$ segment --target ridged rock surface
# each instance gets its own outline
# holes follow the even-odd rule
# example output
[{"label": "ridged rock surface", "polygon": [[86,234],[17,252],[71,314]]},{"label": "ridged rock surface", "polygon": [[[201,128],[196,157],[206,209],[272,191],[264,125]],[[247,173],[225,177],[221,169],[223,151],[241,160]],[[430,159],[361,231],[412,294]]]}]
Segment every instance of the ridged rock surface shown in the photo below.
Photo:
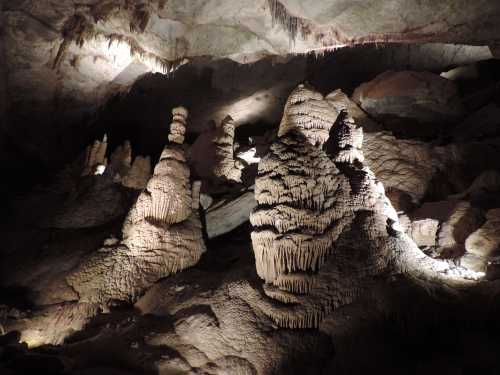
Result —
[{"label": "ridged rock surface", "polygon": [[173,143],[166,146],[154,170],[154,174],[128,214],[122,229],[122,241],[118,244],[113,243],[100,249],[81,264],[67,277],[67,281],[78,294],[81,301],[105,304],[114,300],[132,301],[143,291],[159,279],[182,270],[197,263],[201,255],[205,250],[198,211],[200,185],[196,182],[191,193],[189,178],[190,174],[185,158],[182,144],[187,112],[184,108],[177,108],[172,111],[174,116],[174,123],[169,138]]},{"label": "ridged rock surface", "polygon": [[[271,145],[269,152],[260,162],[255,187],[257,206],[249,219],[254,227],[251,235],[258,275],[264,280],[264,293],[278,302],[265,312],[280,326],[299,328],[315,327],[334,308],[352,302],[372,284],[376,276],[397,270],[417,279],[430,277],[447,278],[454,272],[466,275],[467,271],[459,269],[452,271],[452,265],[430,259],[420,252],[413,241],[404,234],[397,215],[386,196],[383,186],[363,162],[364,158],[362,150],[363,133],[346,113],[337,114],[336,109],[312,89],[301,84],[290,96],[286,105],[278,137]],[[329,137],[325,140],[324,129],[330,129]]]}]

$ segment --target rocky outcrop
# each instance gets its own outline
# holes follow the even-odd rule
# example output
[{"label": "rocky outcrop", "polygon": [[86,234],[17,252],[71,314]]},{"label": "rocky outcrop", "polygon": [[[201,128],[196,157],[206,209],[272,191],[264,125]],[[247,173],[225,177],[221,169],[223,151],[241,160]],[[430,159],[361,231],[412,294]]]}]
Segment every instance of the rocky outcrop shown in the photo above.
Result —
[{"label": "rocky outcrop", "polygon": [[444,125],[456,122],[465,111],[458,97],[458,90],[453,82],[428,72],[413,72],[409,71],[395,72],[390,71],[381,74],[371,81],[363,84],[356,89],[353,95],[353,100],[360,105],[362,109],[385,124],[391,130],[407,135],[427,136],[441,133]]},{"label": "rocky outcrop", "polygon": [[106,304],[114,300],[133,300],[145,289],[159,279],[182,270],[197,263],[201,255],[205,250],[198,211],[199,205],[199,183],[195,183],[191,191],[189,178],[190,174],[186,161],[182,144],[187,111],[183,108],[173,109],[174,123],[169,138],[172,143],[166,146],[154,170],[153,176],[129,213],[123,226],[121,242],[112,241],[99,250],[76,268],[67,278],[67,282],[78,294],[80,302],[88,302]]}]

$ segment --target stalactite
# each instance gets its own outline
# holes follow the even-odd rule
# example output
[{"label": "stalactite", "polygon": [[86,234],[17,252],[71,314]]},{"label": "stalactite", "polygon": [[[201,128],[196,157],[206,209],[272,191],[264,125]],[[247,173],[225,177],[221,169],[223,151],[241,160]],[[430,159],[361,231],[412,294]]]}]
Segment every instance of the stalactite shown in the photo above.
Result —
[{"label": "stalactite", "polygon": [[305,31],[302,22],[303,22],[300,18],[292,16],[289,14],[285,6],[281,4],[280,0],[268,0],[268,4],[271,13],[273,26],[278,23],[283,29],[287,31],[290,36],[291,41],[294,42],[299,34],[303,37],[305,36]]},{"label": "stalactite", "polygon": [[[112,13],[112,6],[107,7],[103,7],[91,8],[89,16],[79,13],[68,19],[63,28],[62,33],[63,40],[60,45],[52,66],[54,70],[59,67],[62,62],[71,43],[74,42],[81,48],[87,42],[93,39],[101,38],[110,47],[114,44],[124,44],[128,46],[131,58],[136,58],[154,70],[166,74],[174,71],[189,60],[184,58],[180,58],[169,60],[142,48],[135,38],[126,35],[114,33],[106,33],[97,29],[96,24],[100,21],[106,21]],[[131,16],[130,27],[132,32],[143,32],[147,26],[151,12],[144,4],[135,4],[133,8],[134,10]],[[118,7],[115,3],[113,7]]]}]

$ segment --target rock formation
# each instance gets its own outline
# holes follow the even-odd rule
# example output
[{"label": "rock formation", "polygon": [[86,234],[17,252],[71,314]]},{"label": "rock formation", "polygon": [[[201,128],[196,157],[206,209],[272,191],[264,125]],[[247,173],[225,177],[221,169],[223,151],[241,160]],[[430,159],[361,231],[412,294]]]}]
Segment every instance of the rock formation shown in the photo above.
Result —
[{"label": "rock formation", "polygon": [[[408,274],[418,279],[441,277],[446,279],[452,266],[427,258],[403,232],[396,213],[385,195],[383,186],[363,162],[362,143],[362,130],[344,113],[338,116],[334,108],[319,93],[301,84],[290,96],[286,104],[278,138],[273,142],[267,155],[261,160],[255,187],[257,206],[250,219],[254,229],[251,235],[258,275],[265,281],[264,288],[266,295],[280,302],[266,311],[281,327],[315,327],[327,313],[337,306],[350,303],[379,276],[395,271]],[[456,269],[459,275],[468,271]]]},{"label": "rock formation", "polygon": [[499,257],[500,245],[500,209],[491,209],[486,214],[486,222],[478,229],[469,235],[465,241],[466,257],[467,260],[463,263],[470,262],[475,258],[475,263],[473,268],[479,271],[485,271],[489,262],[494,258]]},{"label": "rock formation", "polygon": [[234,141],[235,131],[234,120],[228,115],[222,122],[217,130],[217,133],[214,139],[215,151],[215,163],[213,169],[213,173],[217,178],[237,182],[241,182],[241,163],[236,162],[234,155]]},{"label": "rock formation", "polygon": [[183,144],[187,112],[184,108],[177,108],[173,111],[173,121],[169,138],[171,143],[165,147],[145,190],[139,196],[136,203],[130,211],[123,226],[121,243],[112,242],[93,254],[67,277],[68,284],[78,293],[80,302],[90,302],[104,304],[114,300],[133,300],[146,288],[159,279],[182,270],[197,263],[201,255],[205,251],[198,212],[199,204],[199,183],[195,183],[191,191],[189,178],[190,174],[184,154]]},{"label": "rock formation", "polygon": [[200,135],[190,149],[190,161],[193,165],[198,175],[206,178],[210,180],[215,184],[232,183],[241,183],[243,165],[242,161],[235,157],[234,146],[235,128],[234,121],[230,116],[226,116],[219,125]]},{"label": "rock formation", "polygon": [[444,129],[435,128],[435,123],[440,123],[442,127],[455,121],[464,113],[464,108],[458,97],[458,89],[453,82],[434,74],[426,72],[413,72],[409,71],[397,72],[390,71],[381,74],[371,81],[363,84],[356,89],[353,95],[353,100],[360,105],[362,109],[379,120],[384,122],[391,130],[413,136],[424,136],[440,134]]},{"label": "rock formation", "polygon": [[90,175],[103,174],[107,164],[106,152],[107,150],[107,135],[104,136],[102,141],[96,140],[94,142],[90,147],[90,145],[86,148],[84,158],[84,166],[81,175],[84,176]]}]

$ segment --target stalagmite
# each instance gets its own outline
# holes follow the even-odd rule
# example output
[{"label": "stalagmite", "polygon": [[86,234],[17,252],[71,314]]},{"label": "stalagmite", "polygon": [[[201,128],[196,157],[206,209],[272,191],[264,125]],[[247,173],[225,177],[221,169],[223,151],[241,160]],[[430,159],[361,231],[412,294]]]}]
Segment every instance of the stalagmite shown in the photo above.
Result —
[{"label": "stalagmite", "polygon": [[181,107],[173,110],[173,121],[169,138],[172,143],[165,147],[145,190],[141,193],[126,219],[122,231],[122,241],[117,244],[113,243],[100,249],[97,253],[93,254],[67,277],[67,282],[78,294],[81,302],[91,302],[105,304],[115,300],[133,301],[148,287],[161,278],[180,271],[197,263],[205,248],[202,236],[202,227],[198,213],[200,182],[195,182],[192,191],[189,180],[190,173],[186,162],[182,143],[184,138],[187,110]]},{"label": "stalagmite", "polygon": [[241,177],[242,171],[238,166],[234,157],[234,139],[235,131],[234,120],[228,115],[222,122],[217,130],[214,138],[215,152],[215,161],[213,169],[213,172],[216,177],[229,180],[236,182],[241,182]]},{"label": "stalagmite", "polygon": [[83,170],[81,174],[83,176],[98,174],[102,174],[103,170],[107,164],[106,154],[107,148],[107,135],[104,135],[102,142],[96,139],[92,146],[89,145],[85,151],[84,164]]},{"label": "stalagmite", "polygon": [[267,296],[281,303],[261,303],[262,310],[281,326],[293,328],[317,327],[324,316],[334,308],[351,302],[374,283],[375,277],[392,271],[406,273],[411,278],[423,283],[439,278],[446,282],[466,282],[465,277],[476,278],[478,274],[426,257],[403,231],[396,213],[385,194],[384,188],[365,164],[362,150],[363,132],[355,124],[353,118],[344,112],[338,113],[334,105],[313,89],[300,85],[288,98],[277,138],[259,164],[255,187],[257,206],[249,218],[254,228],[251,236],[258,275],[265,281],[264,291]]},{"label": "stalagmite", "polygon": [[147,183],[151,176],[151,164],[150,157],[146,155],[146,157],[138,155],[134,160],[127,174],[122,178],[121,183],[122,185],[133,189],[140,190],[146,187]]}]

